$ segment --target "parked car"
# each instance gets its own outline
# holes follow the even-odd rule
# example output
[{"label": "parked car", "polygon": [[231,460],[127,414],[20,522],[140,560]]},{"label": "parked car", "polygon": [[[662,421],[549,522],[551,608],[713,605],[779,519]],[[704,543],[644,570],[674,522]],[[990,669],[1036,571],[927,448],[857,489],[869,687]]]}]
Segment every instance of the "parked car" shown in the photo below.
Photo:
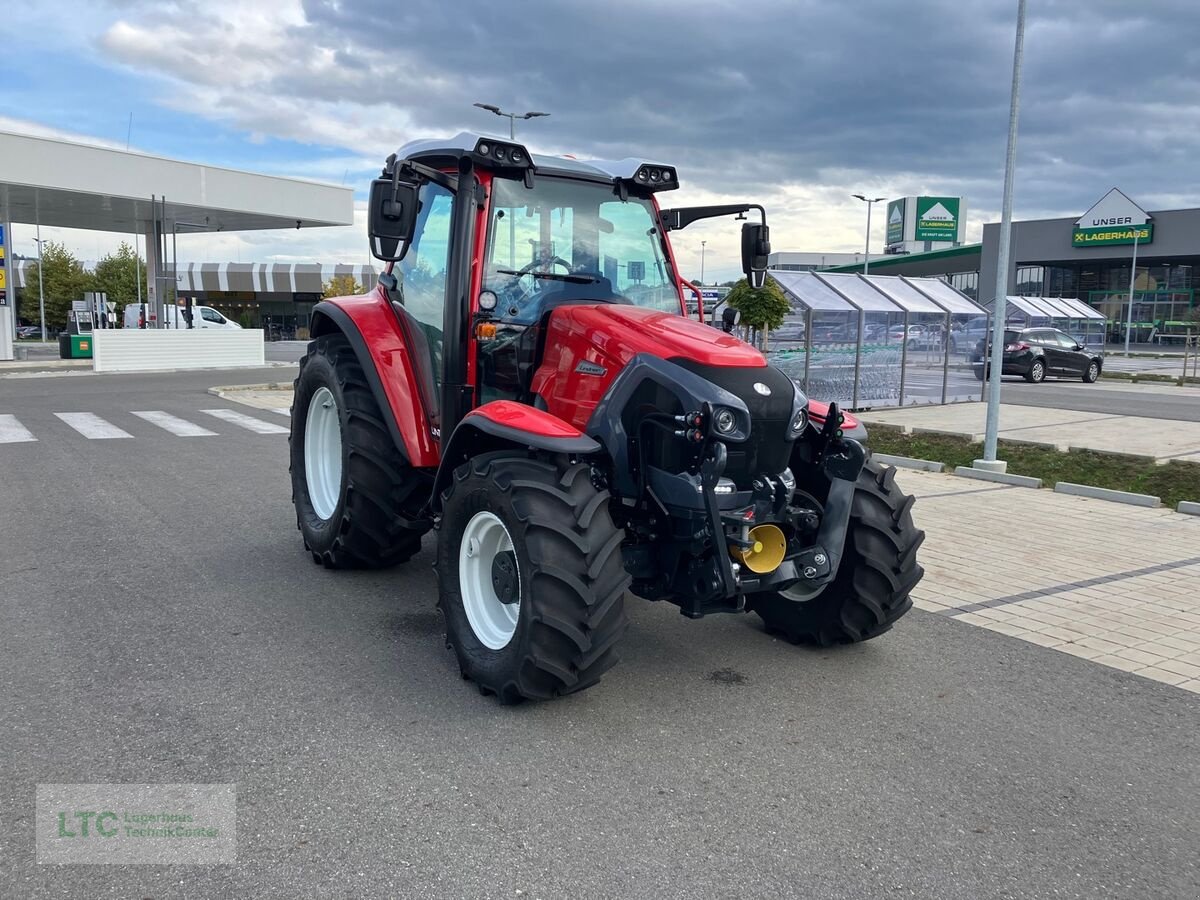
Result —
[{"label": "parked car", "polygon": [[[1032,383],[1040,383],[1047,375],[1072,377],[1081,377],[1084,382],[1093,383],[1099,378],[1103,365],[1103,354],[1094,348],[1089,348],[1072,336],[1053,328],[1030,328],[1022,330],[1005,330],[1002,357],[1002,375],[1020,375]],[[973,368],[978,379],[984,379],[988,342],[981,339],[972,355]]]},{"label": "parked car", "polygon": [[17,339],[26,339],[40,337],[41,331],[40,326],[24,325],[16,326],[15,332]]},{"label": "parked car", "polygon": [[941,349],[941,329],[922,325],[909,325],[906,333],[905,326],[901,325],[893,325],[887,332],[887,342],[892,343],[906,343],[909,350],[928,349]]},{"label": "parked car", "polygon": [[[211,307],[195,304],[192,308],[192,320],[194,328],[207,329],[241,329],[239,324],[227,318],[217,310]],[[124,328],[143,327],[148,305],[132,303],[126,306],[124,312]],[[166,328],[187,328],[184,306],[167,305],[164,310],[164,320]]]},{"label": "parked car", "polygon": [[949,349],[951,354],[968,353],[987,337],[990,326],[989,318],[985,316],[977,316],[969,319],[960,326],[952,326]]}]

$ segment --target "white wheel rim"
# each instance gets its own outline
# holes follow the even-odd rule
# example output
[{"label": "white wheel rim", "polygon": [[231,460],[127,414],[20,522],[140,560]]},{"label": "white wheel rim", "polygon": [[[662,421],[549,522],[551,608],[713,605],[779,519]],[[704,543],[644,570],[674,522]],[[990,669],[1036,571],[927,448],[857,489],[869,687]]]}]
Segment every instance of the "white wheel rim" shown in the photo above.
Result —
[{"label": "white wheel rim", "polygon": [[813,600],[820,596],[828,585],[824,584],[814,588],[805,588],[802,580],[791,587],[780,592],[781,595],[787,599],[794,602],[805,602]]},{"label": "white wheel rim", "polygon": [[340,499],[342,478],[342,444],[340,419],[336,401],[327,387],[320,387],[313,395],[308,406],[304,442],[305,474],[310,501],[317,516],[326,521],[332,518]]},{"label": "white wheel rim", "polygon": [[520,608],[520,563],[516,564],[518,594],[515,602],[507,604],[500,600],[493,584],[493,564],[499,554],[513,552],[513,544],[507,528],[494,513],[482,511],[475,514],[464,529],[459,550],[459,584],[465,612],[469,623],[477,639],[487,648],[497,650],[507,646],[516,631]]}]

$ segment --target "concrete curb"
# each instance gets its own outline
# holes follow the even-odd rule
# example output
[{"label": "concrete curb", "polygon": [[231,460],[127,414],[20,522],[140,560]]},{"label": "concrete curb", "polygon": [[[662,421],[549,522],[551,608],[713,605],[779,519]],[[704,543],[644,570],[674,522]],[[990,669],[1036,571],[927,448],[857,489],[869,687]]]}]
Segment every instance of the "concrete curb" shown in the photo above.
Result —
[{"label": "concrete curb", "polygon": [[1155,496],[1134,493],[1064,482],[1055,483],[1054,491],[1058,493],[1109,501],[1150,508],[1156,508],[1161,507],[1161,499]]},{"label": "concrete curb", "polygon": [[290,391],[294,389],[291,383],[272,382],[270,383],[234,385],[228,386],[217,386],[208,388],[208,393],[220,396],[224,393],[243,391]]},{"label": "concrete curb", "polygon": [[880,453],[872,453],[872,459],[878,462],[896,467],[939,473],[944,472],[944,463],[927,460]]},{"label": "concrete curb", "polygon": [[954,474],[961,477],[965,477],[992,482],[1036,489],[1042,487],[1042,479],[1026,476],[1014,475],[986,471],[967,466],[957,466]]},{"label": "concrete curb", "polygon": [[1200,516],[1200,502],[1186,501],[1180,501],[1176,510],[1179,513],[1196,516]]},{"label": "concrete curb", "polygon": [[955,431],[944,429],[929,428],[917,426],[909,427],[908,433],[915,434],[925,434],[949,436],[968,439],[971,443],[981,443],[985,437],[982,433],[978,433]]}]

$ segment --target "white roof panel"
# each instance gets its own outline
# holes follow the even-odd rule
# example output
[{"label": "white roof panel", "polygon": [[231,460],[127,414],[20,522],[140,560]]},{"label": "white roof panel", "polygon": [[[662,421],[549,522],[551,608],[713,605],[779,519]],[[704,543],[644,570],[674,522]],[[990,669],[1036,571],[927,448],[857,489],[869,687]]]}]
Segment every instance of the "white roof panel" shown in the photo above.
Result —
[{"label": "white roof panel", "polygon": [[941,279],[928,277],[921,278],[915,277],[901,276],[905,282],[933,300],[940,306],[952,314],[961,314],[977,316],[985,313],[984,308],[972,300],[968,296]]},{"label": "white roof panel", "polygon": [[856,274],[832,273],[815,273],[816,277],[828,284],[847,299],[856,307],[869,312],[884,312],[891,313],[900,312],[901,308],[887,296]]},{"label": "white roof panel", "polygon": [[812,272],[803,272],[770,270],[768,274],[783,290],[793,304],[812,311],[835,312],[854,312],[855,308],[828,286],[815,277]]}]

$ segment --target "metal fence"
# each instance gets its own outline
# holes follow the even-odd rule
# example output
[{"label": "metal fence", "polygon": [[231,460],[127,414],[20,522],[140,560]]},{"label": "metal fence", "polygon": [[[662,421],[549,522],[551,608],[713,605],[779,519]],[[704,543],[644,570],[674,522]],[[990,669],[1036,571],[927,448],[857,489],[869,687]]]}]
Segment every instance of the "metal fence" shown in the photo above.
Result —
[{"label": "metal fence", "polygon": [[874,407],[946,403],[979,398],[980,384],[969,359],[987,329],[986,311],[961,292],[939,279],[829,273],[771,271],[771,276],[789,299],[792,308],[781,328],[769,333],[768,359],[800,384],[809,396],[855,409]]}]

